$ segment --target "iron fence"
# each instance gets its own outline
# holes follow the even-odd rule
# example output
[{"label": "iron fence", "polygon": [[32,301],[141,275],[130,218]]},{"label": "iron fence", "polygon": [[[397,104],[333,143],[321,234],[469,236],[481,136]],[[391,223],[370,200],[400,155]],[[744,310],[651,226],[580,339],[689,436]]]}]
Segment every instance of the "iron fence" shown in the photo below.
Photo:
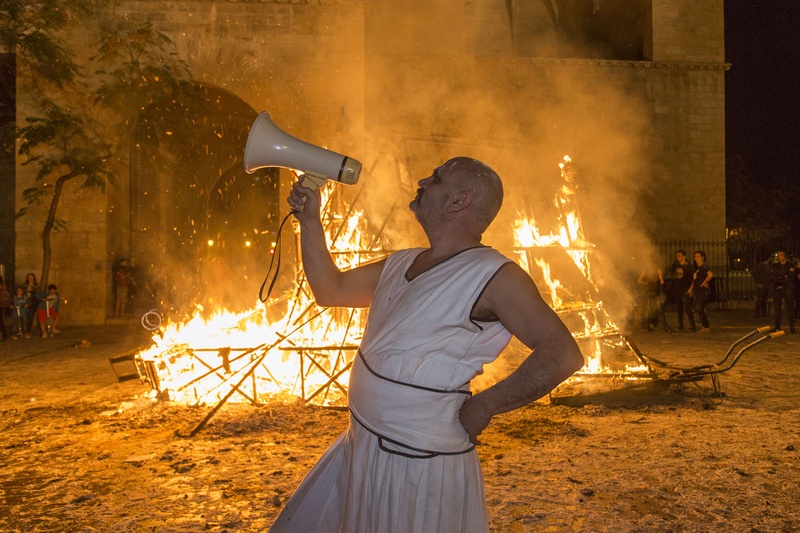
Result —
[{"label": "iron fence", "polygon": [[754,300],[756,292],[756,284],[751,272],[755,264],[775,255],[778,248],[783,248],[790,258],[800,258],[800,238],[779,242],[767,242],[745,241],[737,239],[721,239],[700,241],[681,240],[665,241],[656,243],[660,258],[665,267],[669,267],[675,259],[676,250],[686,250],[688,261],[692,261],[694,252],[700,250],[704,251],[707,257],[707,263],[715,275],[712,284],[712,300],[718,309],[727,308],[730,303],[740,303]]}]

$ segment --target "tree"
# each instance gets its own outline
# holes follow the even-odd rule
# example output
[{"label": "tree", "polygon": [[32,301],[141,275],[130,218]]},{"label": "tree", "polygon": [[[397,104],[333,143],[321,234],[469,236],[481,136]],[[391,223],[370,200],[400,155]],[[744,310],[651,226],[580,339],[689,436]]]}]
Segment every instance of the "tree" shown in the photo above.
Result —
[{"label": "tree", "polygon": [[[28,74],[27,84],[30,101],[40,112],[27,119],[28,125],[16,132],[24,165],[37,165],[36,186],[23,191],[23,199],[30,206],[50,198],[50,204],[42,235],[43,260],[40,284],[47,285],[51,258],[50,238],[52,230],[63,226],[63,222],[56,217],[65,184],[72,179],[84,178],[82,187],[104,189],[106,180],[112,176],[103,166],[108,159],[108,147],[92,134],[96,130],[87,117],[81,117],[59,104],[64,92],[72,88],[81,75],[71,50],[62,46],[59,33],[71,22],[82,19],[101,6],[107,4],[109,0],[4,0],[0,12],[0,39],[7,50],[16,54],[17,73],[23,71]],[[17,217],[25,215],[27,207],[17,211]]]},{"label": "tree", "polygon": [[758,184],[750,177],[750,173],[746,165],[740,156],[735,155],[727,160],[726,203],[727,225],[729,229],[737,232],[742,238],[758,241],[770,241],[786,236],[790,230],[787,220],[788,204],[788,198],[777,190],[768,189]]},{"label": "tree", "polygon": [[728,253],[732,259],[731,264],[749,267],[760,261],[782,241],[791,235],[789,212],[792,204],[791,198],[785,191],[793,191],[790,186],[777,190],[767,188],[755,182],[741,156],[735,154],[726,161],[726,219],[728,231]]},{"label": "tree", "polygon": [[[61,44],[59,33],[69,21],[79,16],[85,17],[109,2],[105,0],[63,0],[40,2],[13,0],[3,13],[2,38],[13,39],[26,62],[38,114],[25,120],[28,124],[17,131],[23,166],[36,165],[36,185],[22,192],[26,206],[17,211],[17,217],[24,216],[31,206],[50,201],[42,232],[43,261],[40,284],[47,285],[52,257],[51,244],[52,232],[65,228],[66,222],[58,216],[58,209],[64,198],[64,186],[70,181],[80,181],[80,189],[105,190],[107,183],[115,183],[115,162],[126,165],[125,149],[137,128],[159,126],[161,130],[178,130],[183,124],[175,110],[192,100],[188,96],[188,69],[170,48],[171,40],[154,30],[149,22],[137,27],[129,24],[106,30],[98,44],[99,54],[92,59],[109,70],[98,70],[100,83],[94,82],[93,90],[82,69],[76,64],[70,51]],[[94,118],[79,110],[92,108],[91,103],[99,103],[117,113],[119,129],[105,128]],[[154,124],[143,125],[138,122],[142,109],[149,109]],[[73,105],[80,98],[87,98],[86,105]],[[61,105],[62,100],[74,102],[70,107]]]},{"label": "tree", "polygon": [[77,20],[92,12],[97,6],[107,4],[109,0],[4,0],[0,9],[0,42],[10,51],[16,53],[18,61],[29,69],[34,79],[53,84],[59,88],[74,81],[79,70],[70,51],[60,44],[58,33],[66,28],[71,21]]},{"label": "tree", "polygon": [[[26,189],[23,193],[23,199],[28,205],[39,204],[46,198],[50,199],[49,207],[42,233],[43,259],[40,285],[47,286],[51,259],[51,232],[65,226],[65,222],[57,217],[57,212],[66,182],[83,178],[81,187],[105,190],[106,182],[115,179],[107,166],[111,156],[109,146],[90,134],[85,120],[65,110],[48,99],[42,102],[44,117],[28,118],[29,125],[20,130],[20,154],[27,158],[22,165],[34,164],[38,166],[36,177],[37,186]],[[27,208],[19,210],[19,216],[25,215]]]}]

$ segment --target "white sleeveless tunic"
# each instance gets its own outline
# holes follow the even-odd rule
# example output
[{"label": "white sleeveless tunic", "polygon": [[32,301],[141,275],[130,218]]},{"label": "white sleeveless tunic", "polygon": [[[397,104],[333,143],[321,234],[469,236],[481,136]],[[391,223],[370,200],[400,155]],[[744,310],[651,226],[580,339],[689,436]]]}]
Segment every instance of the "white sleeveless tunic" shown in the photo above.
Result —
[{"label": "white sleeveless tunic", "polygon": [[458,411],[469,395],[469,382],[485,363],[493,361],[510,341],[510,335],[499,322],[473,322],[470,318],[473,306],[492,277],[508,259],[489,247],[467,249],[409,280],[405,275],[423,248],[399,251],[387,259],[372,301],[360,352],[353,362],[348,394],[351,413],[350,427],[329,448],[289,500],[270,531],[306,533],[487,533],[488,525],[482,475],[477,456],[458,418]]}]

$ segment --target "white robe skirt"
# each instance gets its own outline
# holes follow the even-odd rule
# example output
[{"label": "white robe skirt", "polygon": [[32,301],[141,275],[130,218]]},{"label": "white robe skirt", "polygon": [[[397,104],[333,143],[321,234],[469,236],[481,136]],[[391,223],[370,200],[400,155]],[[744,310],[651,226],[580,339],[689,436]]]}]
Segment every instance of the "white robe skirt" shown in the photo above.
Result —
[{"label": "white robe skirt", "polygon": [[477,455],[457,417],[460,407],[469,396],[469,382],[485,364],[495,359],[510,341],[510,335],[499,322],[473,322],[470,318],[473,306],[492,277],[509,260],[491,248],[479,247],[463,251],[408,281],[406,273],[422,249],[403,250],[388,257],[374,296],[359,354],[353,361],[348,396],[351,415],[349,428],[334,442],[296,490],[269,531],[275,533],[488,533],[488,521],[482,475]]}]

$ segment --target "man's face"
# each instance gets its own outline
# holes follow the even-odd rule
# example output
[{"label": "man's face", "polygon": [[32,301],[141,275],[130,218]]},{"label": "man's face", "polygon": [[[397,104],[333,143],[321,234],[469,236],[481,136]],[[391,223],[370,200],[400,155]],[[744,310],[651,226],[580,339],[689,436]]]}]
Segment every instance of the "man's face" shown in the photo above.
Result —
[{"label": "man's face", "polygon": [[685,262],[686,256],[682,253],[678,252],[677,254],[676,252],[676,258],[679,263],[681,263]]},{"label": "man's face", "polygon": [[785,252],[780,251],[780,252],[777,253],[777,256],[778,262],[783,263],[787,262],[786,261],[786,257]]},{"label": "man's face", "polygon": [[699,253],[695,253],[694,258],[695,262],[698,264],[702,264],[704,263],[704,259],[702,255]]},{"label": "man's face", "polygon": [[418,183],[419,187],[415,198],[410,202],[409,207],[424,229],[436,224],[444,212],[444,208],[452,190],[453,174],[447,162],[434,170],[431,176],[421,179]]}]

